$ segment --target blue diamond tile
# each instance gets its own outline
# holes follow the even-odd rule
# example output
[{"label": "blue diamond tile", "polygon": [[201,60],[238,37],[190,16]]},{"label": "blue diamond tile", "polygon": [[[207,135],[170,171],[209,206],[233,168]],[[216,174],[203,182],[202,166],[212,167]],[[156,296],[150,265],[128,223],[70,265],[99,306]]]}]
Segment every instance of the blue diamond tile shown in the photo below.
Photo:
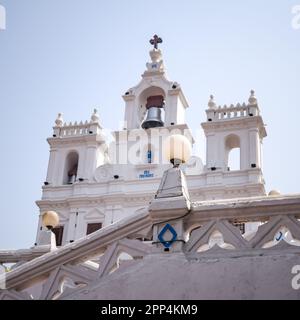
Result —
[{"label": "blue diamond tile", "polygon": [[[172,243],[177,239],[177,234],[175,230],[170,224],[166,224],[159,234],[158,237],[159,241],[163,244],[165,248],[167,248],[171,247]],[[172,235],[173,236],[171,240],[168,241],[164,240],[164,236],[167,231],[170,231]]]}]

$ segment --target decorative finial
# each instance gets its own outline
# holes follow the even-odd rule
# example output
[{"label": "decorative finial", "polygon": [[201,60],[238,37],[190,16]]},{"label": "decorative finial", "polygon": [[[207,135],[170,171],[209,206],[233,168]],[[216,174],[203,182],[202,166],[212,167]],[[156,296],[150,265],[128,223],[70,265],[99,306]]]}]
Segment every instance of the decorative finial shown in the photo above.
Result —
[{"label": "decorative finial", "polygon": [[57,119],[55,121],[56,126],[58,127],[62,127],[63,125],[63,121],[62,114],[60,113],[58,113]]},{"label": "decorative finial", "polygon": [[255,96],[255,91],[253,90],[250,91],[251,94],[248,100],[249,104],[252,105],[256,105],[257,103],[257,98]]},{"label": "decorative finial", "polygon": [[211,109],[212,109],[216,108],[216,104],[214,100],[214,96],[212,95],[210,95],[210,99],[208,103],[208,107]]},{"label": "decorative finial", "polygon": [[159,36],[155,34],[153,37],[154,38],[149,40],[150,44],[154,46],[154,49],[158,49],[158,44],[163,42],[162,38],[158,37]]},{"label": "decorative finial", "polygon": [[95,108],[93,113],[91,117],[91,121],[94,122],[98,122],[99,120],[98,110]]}]

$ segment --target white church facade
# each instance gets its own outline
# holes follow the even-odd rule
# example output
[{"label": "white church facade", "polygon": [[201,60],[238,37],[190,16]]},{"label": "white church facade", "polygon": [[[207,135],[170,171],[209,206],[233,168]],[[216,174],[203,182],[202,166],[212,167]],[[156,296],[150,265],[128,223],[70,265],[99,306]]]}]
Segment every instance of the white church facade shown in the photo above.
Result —
[{"label": "white church facade", "polygon": [[[167,136],[178,133],[186,136],[193,145],[194,140],[185,119],[185,112],[189,106],[182,89],[178,83],[167,79],[161,51],[155,48],[149,52],[151,60],[138,85],[128,90],[123,97],[125,105],[124,130],[113,132],[114,142],[109,144],[105,139],[97,110],[92,115],[90,121],[65,124],[60,113],[56,120],[52,138],[47,138],[51,149],[47,175],[41,200],[37,201],[40,211],[39,229],[36,241],[39,245],[39,233],[42,229],[41,216],[45,211],[54,210],[60,215],[60,225],[56,231],[59,235],[59,243],[66,244],[80,238],[99,228],[134,214],[148,205],[156,191],[163,173],[170,165],[165,161],[163,151],[163,141]],[[201,124],[206,136],[207,151],[205,166],[199,157],[193,156],[184,168],[192,201],[222,199],[266,195],[262,171],[261,147],[266,131],[253,90],[247,103],[218,107],[211,96],[206,112],[208,120]],[[154,109],[161,113],[155,120],[160,119],[160,126],[152,126],[146,103],[154,97],[162,98]],[[228,155],[233,148],[238,148],[240,152],[240,170],[231,171],[228,165]],[[148,122],[151,127],[143,129],[143,123]]]},{"label": "white church facade", "polygon": [[[41,199],[36,202],[40,211],[36,242],[31,248],[16,250],[0,250],[0,264],[8,268],[0,276],[0,300],[153,299],[300,299],[300,194],[282,195],[277,191],[266,192],[262,169],[262,143],[267,134],[258,103],[253,89],[246,103],[219,107],[211,95],[206,110],[206,121],[201,124],[206,138],[206,158],[204,163],[198,156],[191,156],[194,139],[185,119],[185,112],[189,106],[180,84],[167,78],[161,51],[158,46],[162,41],[156,34],[150,42],[154,47],[150,52],[150,59],[139,83],[124,93],[125,108],[123,129],[112,133],[113,141],[108,141],[96,109],[87,122],[65,123],[62,114],[57,116],[52,136],[47,139],[50,149],[48,168]],[[239,165],[237,170],[230,167],[229,156],[233,149],[239,150]]]}]

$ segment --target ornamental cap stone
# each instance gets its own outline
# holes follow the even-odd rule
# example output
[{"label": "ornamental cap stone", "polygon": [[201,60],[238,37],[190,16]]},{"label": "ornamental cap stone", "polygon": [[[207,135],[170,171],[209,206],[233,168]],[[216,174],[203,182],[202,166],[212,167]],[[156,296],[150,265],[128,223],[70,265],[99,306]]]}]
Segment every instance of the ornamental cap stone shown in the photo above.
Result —
[{"label": "ornamental cap stone", "polygon": [[255,96],[255,91],[253,90],[250,91],[250,96],[248,100],[250,106],[251,105],[256,105],[257,103],[257,98]]},{"label": "ornamental cap stone", "polygon": [[95,108],[91,117],[91,121],[94,122],[98,122],[99,121],[99,117],[98,110]]},{"label": "ornamental cap stone", "polygon": [[208,103],[208,107],[211,109],[215,109],[217,107],[215,101],[214,100],[214,96],[212,95],[210,95],[210,98]]},{"label": "ornamental cap stone", "polygon": [[58,127],[62,127],[63,125],[63,120],[62,113],[58,113],[57,119],[55,121],[56,126]]}]

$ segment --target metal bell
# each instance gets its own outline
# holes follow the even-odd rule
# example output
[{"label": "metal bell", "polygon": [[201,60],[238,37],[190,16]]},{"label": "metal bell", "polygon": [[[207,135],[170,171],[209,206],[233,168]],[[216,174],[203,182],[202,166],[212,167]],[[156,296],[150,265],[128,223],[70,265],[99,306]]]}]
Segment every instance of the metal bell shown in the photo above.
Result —
[{"label": "metal bell", "polygon": [[164,103],[163,98],[163,96],[152,96],[147,99],[147,106],[146,104],[147,112],[147,116],[145,120],[142,124],[142,129],[147,129],[157,127],[162,127],[164,124],[161,117],[161,107],[162,109]]},{"label": "metal bell", "polygon": [[156,107],[150,107],[148,110],[147,114],[147,118],[145,120],[142,124],[142,128],[145,129],[156,127],[160,127],[164,125],[164,123],[161,118],[161,109]]}]

